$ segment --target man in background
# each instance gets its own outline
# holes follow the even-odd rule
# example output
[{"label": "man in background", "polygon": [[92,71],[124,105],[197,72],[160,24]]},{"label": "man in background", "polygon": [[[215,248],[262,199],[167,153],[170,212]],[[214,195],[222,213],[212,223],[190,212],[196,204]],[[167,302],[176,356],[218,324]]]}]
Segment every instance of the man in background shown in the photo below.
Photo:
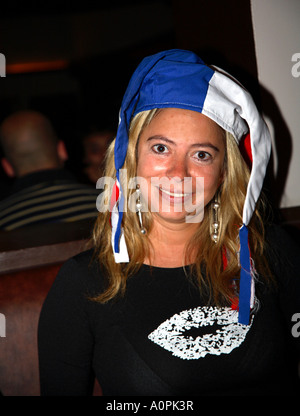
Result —
[{"label": "man in background", "polygon": [[96,199],[99,193],[95,188],[78,183],[64,168],[65,163],[68,158],[67,150],[63,142],[58,139],[51,123],[43,114],[35,111],[19,111],[6,118],[0,127],[0,139],[4,154],[1,162],[4,170],[8,176],[15,179],[10,195],[0,202],[0,230],[10,230],[33,224],[55,222],[67,222],[96,217],[97,213],[96,204]]},{"label": "man in background", "polygon": [[112,140],[113,140],[114,134],[111,130],[107,129],[108,130],[99,130],[87,135],[83,139],[83,143],[84,157],[83,161],[84,165],[83,173],[86,179],[86,182],[93,184],[96,184],[99,178],[103,176],[104,162],[107,150]]}]

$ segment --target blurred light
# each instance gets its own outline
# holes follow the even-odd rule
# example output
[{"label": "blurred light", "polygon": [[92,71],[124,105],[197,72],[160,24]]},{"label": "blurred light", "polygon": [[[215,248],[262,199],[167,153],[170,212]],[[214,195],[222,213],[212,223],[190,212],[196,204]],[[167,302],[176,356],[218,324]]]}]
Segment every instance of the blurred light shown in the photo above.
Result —
[{"label": "blurred light", "polygon": [[6,65],[6,73],[9,74],[20,74],[25,73],[42,72],[59,70],[66,69],[70,63],[66,60],[56,60],[54,61],[32,62],[19,63],[9,64]]}]

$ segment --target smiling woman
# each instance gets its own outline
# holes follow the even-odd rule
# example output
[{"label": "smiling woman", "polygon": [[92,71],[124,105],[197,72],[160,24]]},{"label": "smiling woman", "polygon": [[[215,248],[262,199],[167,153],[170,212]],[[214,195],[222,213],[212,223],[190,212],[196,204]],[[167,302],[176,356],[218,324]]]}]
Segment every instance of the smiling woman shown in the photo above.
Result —
[{"label": "smiling woman", "polygon": [[[40,377],[42,395],[91,395],[94,376],[98,380],[104,395],[194,395],[292,394],[298,392],[297,363],[300,337],[291,337],[292,318],[300,309],[299,255],[296,246],[277,228],[269,227],[264,217],[261,193],[270,151],[270,135],[248,92],[228,75],[206,65],[192,51],[170,50],[145,58],[132,76],[122,102],[117,134],[107,153],[105,176],[108,180],[102,196],[108,210],[99,213],[93,235],[93,248],[71,259],[62,267],[42,309],[39,326]],[[250,169],[242,156],[241,148],[246,142],[251,163]]]},{"label": "smiling woman", "polygon": [[[150,124],[144,128],[140,135],[137,150],[137,176],[147,180],[142,182],[147,187],[141,186],[142,195],[147,202],[152,219],[151,230],[149,234],[152,250],[149,259],[143,261],[156,266],[175,267],[193,263],[192,252],[188,259],[184,257],[186,243],[196,231],[203,218],[204,207],[211,201],[221,183],[224,163],[225,146],[224,133],[216,123],[202,114],[190,110],[171,108],[167,108],[159,111],[153,118]],[[193,213],[193,222],[189,219]],[[203,179],[199,185],[199,178]]]},{"label": "smiling woman", "polygon": [[[198,211],[203,213],[203,209],[215,194],[221,182],[224,162],[225,146],[224,133],[218,125],[207,117],[195,111],[171,108],[167,108],[158,112],[151,122],[140,134],[137,150],[138,157],[137,176],[145,178],[148,186],[145,192],[141,191],[148,203],[149,211],[158,213],[153,216],[153,228],[159,224],[159,229],[164,233],[163,228],[165,224],[185,224],[188,232],[192,232],[191,227],[195,229],[199,226],[186,221],[186,217],[191,211],[192,205]],[[197,208],[196,199],[197,195],[196,178],[203,178],[205,183],[204,190],[204,198],[198,198],[201,205]],[[188,187],[186,179],[190,179],[189,186],[191,192],[186,192]],[[185,234],[181,234],[182,242],[186,241]],[[162,256],[163,254],[158,245],[154,244]],[[158,192],[153,192],[153,187],[158,188]],[[184,251],[184,247],[180,247],[180,253]],[[182,233],[186,232],[181,225]],[[182,261],[180,254],[178,259]],[[154,182],[153,178],[159,179]]]}]

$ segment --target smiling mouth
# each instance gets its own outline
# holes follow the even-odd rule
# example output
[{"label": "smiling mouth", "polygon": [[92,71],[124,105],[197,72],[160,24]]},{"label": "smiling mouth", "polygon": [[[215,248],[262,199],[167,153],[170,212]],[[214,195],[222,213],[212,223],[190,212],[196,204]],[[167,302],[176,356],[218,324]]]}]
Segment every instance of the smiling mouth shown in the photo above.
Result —
[{"label": "smiling mouth", "polygon": [[175,209],[176,212],[181,213],[187,211],[185,210],[192,211],[188,208],[192,205],[194,197],[194,192],[185,192],[181,189],[174,189],[170,190],[170,188],[167,189],[160,186],[155,187],[158,192],[156,195],[157,201],[160,201],[162,204],[161,209],[165,212],[170,212],[170,210]]},{"label": "smiling mouth", "polygon": [[157,187],[162,203],[167,205],[163,205],[163,206],[167,213],[171,206],[172,207],[177,207],[175,212],[181,212],[191,205],[193,200],[193,193],[191,192],[183,192],[179,190],[175,190],[171,191],[171,190],[159,187]]},{"label": "smiling mouth", "polygon": [[171,192],[165,189],[163,189],[159,187],[160,192],[164,193],[171,197],[176,198],[184,198],[189,196],[193,194],[189,193],[185,193]]}]

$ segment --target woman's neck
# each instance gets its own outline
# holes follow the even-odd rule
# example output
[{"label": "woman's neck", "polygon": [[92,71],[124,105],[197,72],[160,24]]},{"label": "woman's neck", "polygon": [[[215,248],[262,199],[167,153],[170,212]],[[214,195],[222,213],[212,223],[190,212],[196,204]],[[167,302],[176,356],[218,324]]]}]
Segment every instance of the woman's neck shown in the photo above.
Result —
[{"label": "woman's neck", "polygon": [[186,254],[186,248],[188,243],[194,234],[197,228],[197,224],[169,223],[165,223],[161,221],[154,221],[152,230],[148,237],[151,243],[151,255],[150,259],[145,259],[145,264],[150,264],[157,267],[167,267],[167,268],[184,266],[193,262],[194,258],[192,253],[188,253],[188,257]]}]

